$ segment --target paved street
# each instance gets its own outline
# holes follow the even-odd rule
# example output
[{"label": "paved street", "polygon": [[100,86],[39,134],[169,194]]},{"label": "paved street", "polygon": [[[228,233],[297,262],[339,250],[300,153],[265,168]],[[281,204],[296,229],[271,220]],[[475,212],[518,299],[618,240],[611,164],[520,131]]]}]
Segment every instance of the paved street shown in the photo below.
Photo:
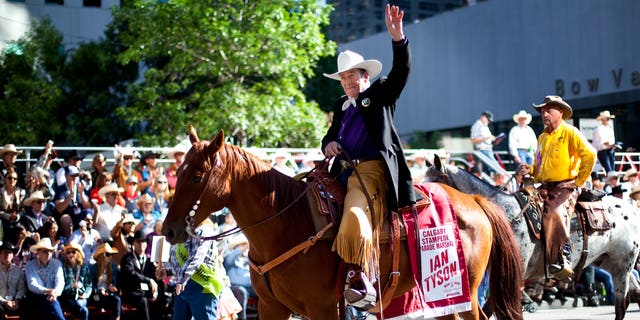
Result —
[{"label": "paved street", "polygon": [[[580,307],[572,308],[550,309],[540,309],[534,313],[524,313],[524,319],[527,320],[611,320],[615,318],[614,306],[600,306],[598,307]],[[625,319],[628,320],[640,320],[640,311],[637,304],[631,304],[627,311]]]}]

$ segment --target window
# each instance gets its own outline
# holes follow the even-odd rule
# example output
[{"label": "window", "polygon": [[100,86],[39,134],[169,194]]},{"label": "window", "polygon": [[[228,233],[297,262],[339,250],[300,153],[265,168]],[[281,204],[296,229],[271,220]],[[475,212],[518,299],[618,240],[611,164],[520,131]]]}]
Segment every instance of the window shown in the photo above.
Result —
[{"label": "window", "polygon": [[101,0],[83,0],[83,6],[88,7],[101,7]]}]

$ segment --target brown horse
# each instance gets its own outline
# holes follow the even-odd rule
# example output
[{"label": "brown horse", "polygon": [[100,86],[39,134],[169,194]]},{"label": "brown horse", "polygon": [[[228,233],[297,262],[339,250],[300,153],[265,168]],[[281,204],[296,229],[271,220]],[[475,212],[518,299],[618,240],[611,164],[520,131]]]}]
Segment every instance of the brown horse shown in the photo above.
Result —
[{"label": "brown horse", "polygon": [[[225,207],[230,209],[250,243],[249,258],[257,265],[265,264],[314,235],[315,231],[308,202],[303,195],[307,189],[305,183],[281,174],[256,157],[237,147],[225,143],[222,131],[209,141],[199,141],[196,131],[190,127],[190,139],[193,145],[179,170],[175,194],[163,226],[162,232],[171,243],[184,242],[188,237],[189,225],[197,225],[212,213]],[[472,309],[459,315],[465,319],[487,319],[477,303],[477,290],[486,268],[490,267],[490,293],[489,303],[498,319],[522,319],[520,300],[521,270],[520,257],[509,225],[499,207],[480,197],[463,194],[443,185],[452,200],[463,245],[471,291]],[[271,320],[288,319],[292,312],[314,319],[331,320],[338,319],[336,282],[339,277],[339,258],[331,249],[332,241],[318,241],[306,251],[296,254],[262,275],[251,269],[251,280],[259,299],[258,311],[261,318]],[[404,241],[401,246],[400,278],[394,296],[401,295],[415,286],[408,255],[408,245]],[[390,245],[381,243],[380,273],[380,287],[384,288],[391,272]],[[457,319],[456,314],[441,319]]]}]

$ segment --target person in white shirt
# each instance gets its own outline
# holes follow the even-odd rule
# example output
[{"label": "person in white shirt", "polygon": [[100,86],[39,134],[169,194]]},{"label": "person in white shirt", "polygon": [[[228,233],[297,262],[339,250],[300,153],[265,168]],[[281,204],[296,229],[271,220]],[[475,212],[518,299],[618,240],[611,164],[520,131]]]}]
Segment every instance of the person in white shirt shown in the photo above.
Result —
[{"label": "person in white shirt", "polygon": [[510,129],[508,138],[509,142],[509,149],[510,153],[513,157],[516,164],[533,164],[533,157],[534,153],[537,148],[537,137],[533,129],[528,125],[532,119],[532,115],[524,110],[521,110],[513,116],[513,120],[518,124]]},{"label": "person in white shirt", "polygon": [[111,183],[101,188],[99,192],[100,197],[104,199],[104,203],[97,207],[97,208],[94,220],[96,229],[99,233],[102,241],[108,241],[110,238],[110,233],[113,228],[122,218],[123,212],[125,208],[117,204],[118,195],[124,190],[115,183]]},{"label": "person in white shirt", "polygon": [[608,173],[614,171],[615,163],[615,138],[613,126],[610,120],[616,117],[612,114],[608,111],[602,111],[596,119],[602,123],[594,131],[592,144],[597,149],[597,157],[604,170]]}]

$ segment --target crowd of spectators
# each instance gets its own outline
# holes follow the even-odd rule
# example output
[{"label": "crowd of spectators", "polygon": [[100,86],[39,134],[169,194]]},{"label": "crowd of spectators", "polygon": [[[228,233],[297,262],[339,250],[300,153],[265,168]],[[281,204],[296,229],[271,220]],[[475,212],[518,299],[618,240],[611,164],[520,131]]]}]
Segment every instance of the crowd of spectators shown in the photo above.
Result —
[{"label": "crowd of spectators", "polygon": [[[159,277],[156,273],[162,263],[151,259],[151,239],[161,234],[161,229],[176,183],[176,172],[188,149],[179,145],[168,155],[176,161],[165,169],[156,163],[161,154],[152,152],[145,153],[137,160],[138,155],[132,148],[116,146],[115,166],[109,171],[104,155],[98,154],[90,160],[85,158],[78,152],[70,152],[61,163],[54,163],[53,146],[49,143],[40,154],[37,163],[26,168],[18,166],[16,160],[23,152],[10,143],[0,149],[0,293],[0,316],[17,317],[24,319],[87,319],[96,317],[116,319],[127,316],[138,319],[152,319],[172,318],[174,290],[170,277]],[[246,319],[247,304],[258,300],[250,285],[248,262],[248,243],[243,235],[220,242],[220,266],[228,275],[228,285],[219,298],[217,319]],[[231,214],[227,209],[210,217],[222,230],[236,226]],[[91,162],[91,171],[81,170],[83,161]]]}]

